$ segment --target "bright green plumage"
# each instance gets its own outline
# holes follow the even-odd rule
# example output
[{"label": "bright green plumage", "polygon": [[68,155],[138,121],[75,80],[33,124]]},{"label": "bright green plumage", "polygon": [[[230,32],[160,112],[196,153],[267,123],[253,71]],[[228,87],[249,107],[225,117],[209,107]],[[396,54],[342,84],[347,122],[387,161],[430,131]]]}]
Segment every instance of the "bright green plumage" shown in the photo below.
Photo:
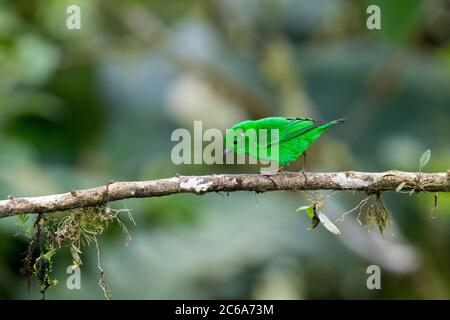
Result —
[{"label": "bright green plumage", "polygon": [[[256,120],[250,120],[239,123],[232,127],[232,130],[242,132],[246,134],[245,143],[238,144],[236,139],[226,139],[226,145],[227,149],[233,149],[235,153],[243,153],[260,160],[267,160],[278,161],[280,166],[284,166],[300,157],[319,136],[327,129],[331,126],[344,121],[343,119],[335,120],[328,122],[317,121],[306,118],[297,118],[272,117]],[[268,140],[260,140],[259,133],[261,129],[266,129]],[[278,141],[271,141],[271,130],[278,129]],[[256,133],[256,139],[246,136],[250,129],[254,129]],[[275,145],[279,147],[278,156],[273,151]],[[251,142],[255,143],[256,148],[250,148]]]}]

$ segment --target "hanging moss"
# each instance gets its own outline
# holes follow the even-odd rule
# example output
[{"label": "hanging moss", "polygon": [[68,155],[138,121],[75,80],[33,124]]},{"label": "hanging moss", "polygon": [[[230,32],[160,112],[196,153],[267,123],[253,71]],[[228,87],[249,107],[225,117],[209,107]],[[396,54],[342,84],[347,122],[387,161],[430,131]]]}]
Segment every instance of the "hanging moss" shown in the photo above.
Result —
[{"label": "hanging moss", "polygon": [[[82,249],[94,243],[96,247],[99,273],[99,285],[107,299],[111,299],[111,291],[106,282],[105,273],[101,265],[100,254],[100,249],[98,243],[98,238],[107,228],[111,223],[117,223],[122,229],[125,235],[125,244],[127,245],[131,241],[131,237],[126,226],[117,216],[121,213],[126,213],[130,220],[135,224],[130,210],[126,208],[118,210],[110,208],[105,204],[92,207],[79,208],[51,215],[48,219],[39,214],[33,226],[34,233],[31,237],[26,256],[24,260],[23,273],[27,276],[29,285],[32,279],[38,280],[43,300],[47,290],[59,282],[55,279],[51,279],[51,273],[53,269],[53,263],[52,258],[62,249],[68,247],[71,253],[72,259],[72,264],[78,267],[82,265]],[[39,244],[40,246],[40,252],[37,258],[33,259],[34,253]],[[19,216],[17,223],[20,231],[20,224],[27,221]],[[29,230],[23,234],[28,234]]]}]

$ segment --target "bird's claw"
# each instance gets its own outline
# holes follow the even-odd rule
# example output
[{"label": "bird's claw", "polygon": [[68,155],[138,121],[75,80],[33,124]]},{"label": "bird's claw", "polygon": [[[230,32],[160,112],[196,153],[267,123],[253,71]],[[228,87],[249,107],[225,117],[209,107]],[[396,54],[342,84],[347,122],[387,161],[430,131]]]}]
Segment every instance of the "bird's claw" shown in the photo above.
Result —
[{"label": "bird's claw", "polygon": [[306,174],[304,170],[302,169],[300,172],[303,176],[305,180],[305,182],[308,182],[308,179]]}]

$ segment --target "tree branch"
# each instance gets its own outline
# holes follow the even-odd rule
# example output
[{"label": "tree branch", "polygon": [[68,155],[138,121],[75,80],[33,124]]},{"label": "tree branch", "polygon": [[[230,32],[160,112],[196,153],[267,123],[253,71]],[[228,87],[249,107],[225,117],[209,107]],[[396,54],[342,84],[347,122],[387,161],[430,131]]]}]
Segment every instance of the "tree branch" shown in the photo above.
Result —
[{"label": "tree branch", "polygon": [[0,201],[0,218],[26,213],[48,213],[104,204],[110,201],[132,198],[157,197],[181,193],[202,194],[212,192],[226,192],[245,191],[262,192],[282,190],[338,190],[361,191],[369,193],[375,193],[385,191],[395,191],[401,183],[405,183],[402,191],[414,190],[418,192],[450,192],[450,170],[442,173],[423,173],[395,171],[390,171],[378,173],[359,172],[301,173],[282,173],[271,176],[266,176],[258,174],[227,174],[203,176],[180,176],[164,179],[146,181],[126,182],[111,182],[103,186],[82,190],[75,190],[68,193],[38,197],[20,198],[9,197],[9,199]]}]

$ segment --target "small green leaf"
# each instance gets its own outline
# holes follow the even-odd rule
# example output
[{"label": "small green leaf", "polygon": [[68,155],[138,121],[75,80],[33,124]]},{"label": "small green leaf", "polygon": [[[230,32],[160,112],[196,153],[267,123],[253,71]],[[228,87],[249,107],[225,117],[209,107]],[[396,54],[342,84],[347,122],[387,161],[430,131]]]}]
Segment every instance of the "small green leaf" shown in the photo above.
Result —
[{"label": "small green leaf", "polygon": [[423,171],[422,170],[428,163],[431,157],[431,151],[432,150],[428,149],[421,155],[419,163],[419,171]]},{"label": "small green leaf", "polygon": [[298,208],[297,207],[296,212],[297,212],[301,211],[306,210],[311,207],[309,206],[302,206]]},{"label": "small green leaf", "polygon": [[44,256],[47,260],[51,260],[52,256],[56,253],[56,249],[52,249],[50,250],[43,255],[43,258]]},{"label": "small green leaf", "polygon": [[309,207],[306,211],[306,214],[309,216],[307,217],[313,218],[315,217],[315,213],[313,207]]},{"label": "small green leaf", "polygon": [[26,223],[29,219],[29,216],[26,214],[22,214],[18,215],[16,224],[22,224]]},{"label": "small green leaf", "polygon": [[336,235],[340,235],[341,234],[340,230],[336,227],[326,215],[320,212],[319,212],[318,216],[320,221],[327,230]]},{"label": "small green leaf", "polygon": [[396,192],[399,192],[405,187],[406,183],[407,182],[402,182],[401,185],[400,183],[396,189]]}]

